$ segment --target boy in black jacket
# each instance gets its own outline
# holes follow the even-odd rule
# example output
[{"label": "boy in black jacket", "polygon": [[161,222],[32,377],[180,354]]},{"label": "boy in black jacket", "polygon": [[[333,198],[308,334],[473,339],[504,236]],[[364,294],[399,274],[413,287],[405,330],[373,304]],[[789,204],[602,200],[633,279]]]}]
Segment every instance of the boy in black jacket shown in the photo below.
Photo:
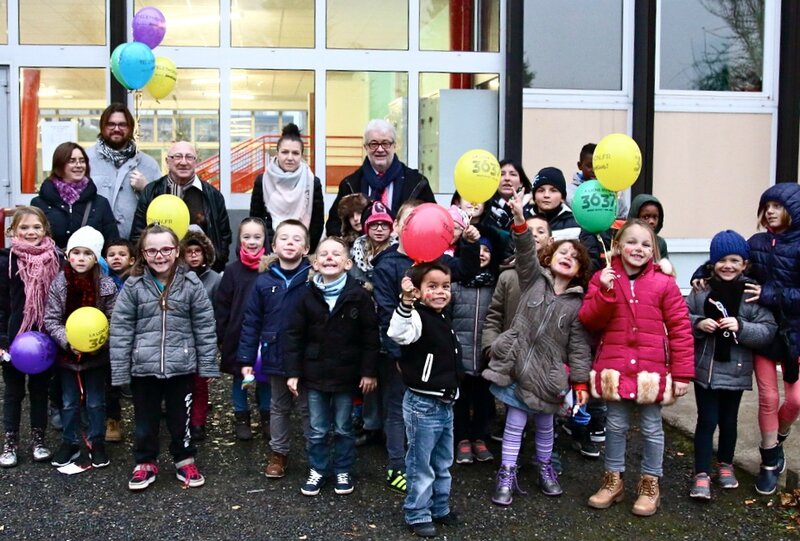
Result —
[{"label": "boy in black jacket", "polygon": [[387,335],[402,347],[399,366],[403,381],[407,388],[403,401],[403,415],[408,443],[408,449],[405,461],[407,485],[407,495],[404,505],[405,521],[416,536],[433,537],[438,534],[434,523],[456,525],[457,517],[449,508],[451,477],[449,469],[453,462],[454,445],[453,424],[453,406],[458,396],[459,379],[463,369],[461,363],[461,348],[450,321],[443,312],[451,298],[451,279],[449,267],[441,262],[435,261],[411,267],[410,277],[404,277],[401,283],[402,292],[400,302],[390,322]]},{"label": "boy in black jacket", "polygon": [[318,245],[313,266],[316,273],[311,280],[312,284],[302,295],[287,330],[287,343],[284,359],[289,390],[297,397],[299,380],[303,379],[308,392],[308,405],[310,426],[307,436],[307,448],[310,467],[309,476],[301,491],[306,496],[316,496],[330,471],[330,448],[328,434],[333,424],[335,494],[353,493],[351,471],[355,458],[355,436],[352,424],[352,399],[357,389],[365,394],[375,390],[377,383],[376,361],[380,347],[377,318],[371,296],[361,283],[347,274],[352,262],[349,257],[349,248],[340,237],[328,237]]}]

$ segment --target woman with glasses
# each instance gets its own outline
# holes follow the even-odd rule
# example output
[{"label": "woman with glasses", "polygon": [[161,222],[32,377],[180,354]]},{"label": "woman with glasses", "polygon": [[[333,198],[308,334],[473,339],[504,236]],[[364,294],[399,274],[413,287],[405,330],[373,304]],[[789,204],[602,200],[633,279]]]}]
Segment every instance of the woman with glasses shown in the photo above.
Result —
[{"label": "woman with glasses", "polygon": [[268,237],[265,243],[270,246],[274,235],[273,223],[278,224],[287,219],[298,219],[308,228],[310,237],[310,252],[314,252],[323,232],[324,224],[324,207],[322,185],[303,158],[304,152],[304,144],[298,127],[292,122],[283,128],[281,136],[277,144],[277,154],[268,160],[264,173],[258,176],[254,182],[250,206],[250,216],[262,219],[266,223]]},{"label": "woman with glasses", "polygon": [[38,196],[32,200],[31,205],[40,208],[45,214],[50,224],[54,241],[59,248],[65,249],[70,235],[84,226],[91,226],[102,233],[106,241],[119,236],[116,220],[107,199],[98,194],[97,187],[90,177],[90,168],[86,151],[75,142],[65,142],[56,147],[52,159],[51,174],[41,185]]}]

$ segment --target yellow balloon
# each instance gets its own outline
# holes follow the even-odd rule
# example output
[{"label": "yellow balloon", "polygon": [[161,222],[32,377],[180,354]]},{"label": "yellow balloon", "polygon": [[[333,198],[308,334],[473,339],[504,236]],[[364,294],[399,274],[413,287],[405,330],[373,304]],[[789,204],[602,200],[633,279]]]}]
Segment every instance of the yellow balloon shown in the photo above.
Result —
[{"label": "yellow balloon", "polygon": [[190,217],[188,208],[184,201],[178,197],[170,194],[165,194],[157,197],[149,204],[146,214],[146,221],[148,225],[156,222],[163,226],[171,229],[177,235],[179,239],[182,239],[188,230],[190,222]]},{"label": "yellow balloon", "polygon": [[459,195],[465,200],[474,204],[483,203],[491,198],[496,192],[500,182],[500,167],[498,161],[493,154],[485,150],[479,149],[473,149],[464,153],[457,162],[454,169],[454,182]]},{"label": "yellow balloon", "polygon": [[593,168],[598,181],[607,189],[617,192],[628,188],[635,183],[641,171],[642,159],[641,152],[636,142],[625,134],[615,133],[603,137],[597,145],[593,155]]},{"label": "yellow balloon", "polygon": [[166,57],[156,57],[154,73],[146,85],[148,91],[152,97],[158,100],[163,98],[171,93],[177,81],[177,71],[175,63],[170,59]]},{"label": "yellow balloon", "polygon": [[81,307],[73,312],[67,319],[65,326],[66,336],[70,345],[77,350],[84,353],[91,353],[97,351],[107,342],[109,334],[109,322],[105,315],[98,309],[94,307]]}]

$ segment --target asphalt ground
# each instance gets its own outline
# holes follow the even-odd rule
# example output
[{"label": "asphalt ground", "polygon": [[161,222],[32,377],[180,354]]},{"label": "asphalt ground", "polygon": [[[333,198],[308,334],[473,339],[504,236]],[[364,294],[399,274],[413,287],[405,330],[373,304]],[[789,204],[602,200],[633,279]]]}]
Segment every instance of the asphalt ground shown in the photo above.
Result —
[{"label": "asphalt ground", "polygon": [[[111,463],[108,467],[71,476],[61,474],[48,464],[33,464],[28,447],[27,420],[24,416],[19,466],[0,470],[0,539],[103,541],[138,539],[186,540],[315,539],[413,539],[403,523],[402,497],[385,486],[385,456],[382,446],[361,447],[354,473],[356,491],[346,496],[335,495],[329,483],[317,497],[304,497],[299,491],[307,472],[298,420],[287,475],[280,481],[264,478],[267,444],[260,436],[249,442],[236,441],[233,435],[233,414],[228,402],[229,379],[212,385],[208,439],[200,444],[198,464],[207,481],[202,488],[184,489],[176,478],[163,436],[158,481],[141,493],[131,493],[126,486],[134,464],[131,455],[132,407],[129,401],[123,401],[125,443],[108,445]],[[761,541],[798,538],[789,510],[780,506],[778,496],[758,497],[753,489],[753,476],[739,469],[740,489],[724,492],[714,487],[712,502],[697,502],[687,497],[692,465],[691,442],[684,434],[668,426],[661,509],[654,517],[640,518],[631,514],[641,447],[638,433],[632,433],[629,445],[625,502],[602,512],[588,508],[585,501],[600,486],[603,460],[588,460],[571,449],[569,437],[561,433],[555,445],[561,452],[565,471],[561,477],[564,495],[558,498],[545,497],[536,487],[537,470],[530,463],[533,452],[530,436],[521,455],[520,483],[529,495],[517,495],[511,508],[501,508],[491,503],[500,444],[491,443],[496,463],[453,465],[452,507],[462,516],[461,526],[440,528],[440,539],[509,540],[547,539],[551,540],[682,539],[757,539]],[[49,428],[47,441],[56,449],[61,434]]]}]

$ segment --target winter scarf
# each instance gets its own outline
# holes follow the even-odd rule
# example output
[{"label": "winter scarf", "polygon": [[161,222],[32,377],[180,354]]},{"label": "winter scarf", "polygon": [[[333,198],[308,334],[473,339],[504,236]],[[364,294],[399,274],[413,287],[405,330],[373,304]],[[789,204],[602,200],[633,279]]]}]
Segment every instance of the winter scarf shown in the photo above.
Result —
[{"label": "winter scarf", "polygon": [[[17,257],[18,274],[23,283],[25,296],[24,313],[19,333],[26,332],[33,329],[42,329],[45,309],[48,299],[49,288],[53,280],[60,270],[60,263],[58,253],[53,239],[45,236],[37,246],[14,238],[12,240],[11,253]],[[9,265],[9,273],[11,273],[11,265]]]},{"label": "winter scarf", "polygon": [[57,177],[53,176],[51,179],[58,192],[60,197],[66,204],[71,205],[75,203],[79,198],[82,192],[87,186],[89,181],[89,177],[83,177],[80,181],[74,182],[67,182]]},{"label": "winter scarf", "polygon": [[95,148],[102,158],[113,163],[116,168],[120,168],[124,163],[136,156],[137,148],[135,143],[131,138],[124,147],[120,149],[110,148],[102,137],[102,134],[98,134],[98,141]]},{"label": "winter scarf", "polygon": [[[709,318],[716,320],[726,317],[713,301],[720,302],[727,312],[727,317],[737,317],[739,308],[743,294],[745,282],[738,280],[729,282],[713,278],[709,282],[710,291],[707,300],[704,304],[704,314]],[[733,334],[729,332],[718,329],[714,334],[715,339],[714,360],[718,362],[730,362],[731,346],[734,342]]]},{"label": "winter scarf", "polygon": [[483,271],[478,274],[468,281],[464,283],[464,287],[476,288],[493,285],[496,280],[495,274],[489,271]]},{"label": "winter scarf", "polygon": [[242,264],[246,267],[254,270],[258,269],[261,258],[265,253],[265,248],[263,247],[255,254],[251,254],[246,251],[242,246],[239,251],[239,258]]},{"label": "winter scarf", "polygon": [[[369,198],[375,201],[381,201],[386,188],[393,182],[402,177],[403,171],[403,165],[395,155],[391,165],[381,176],[373,169],[372,165],[367,158],[362,165],[363,181],[366,182],[369,188]],[[391,209],[391,200],[385,205]],[[362,185],[362,192],[364,187]],[[391,210],[396,211],[396,209]]]},{"label": "winter scarf", "polygon": [[[65,265],[64,272],[67,283],[67,293],[65,305],[65,315],[67,318],[77,309],[83,307],[96,307],[98,291],[98,285],[95,280],[95,272],[91,269],[83,274],[79,274],[74,271],[70,265]],[[77,357],[71,350],[61,353],[69,362],[77,362]]]},{"label": "winter scarf", "polygon": [[297,170],[292,172],[283,171],[277,163],[277,158],[270,158],[262,178],[263,193],[265,205],[272,219],[272,224],[278,224],[287,219],[296,219],[301,221],[307,228],[310,224],[313,204],[314,176],[307,164],[302,162]]},{"label": "winter scarf", "polygon": [[347,277],[347,273],[343,273],[341,277],[332,282],[327,284],[323,283],[321,274],[314,274],[313,281],[314,285],[321,290],[324,298],[326,302],[329,306],[329,310],[332,310],[345,285]]}]

